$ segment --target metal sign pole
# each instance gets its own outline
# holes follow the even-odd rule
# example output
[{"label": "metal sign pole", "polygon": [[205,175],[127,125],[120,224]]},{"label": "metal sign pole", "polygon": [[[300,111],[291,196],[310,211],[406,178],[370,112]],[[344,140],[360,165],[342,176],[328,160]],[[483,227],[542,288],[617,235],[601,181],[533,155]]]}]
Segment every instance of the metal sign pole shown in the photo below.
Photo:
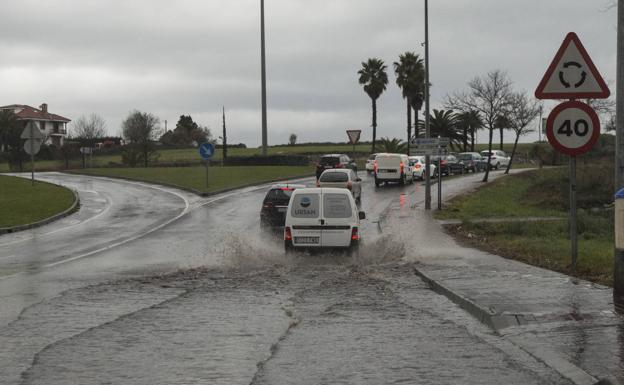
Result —
[{"label": "metal sign pole", "polygon": [[569,226],[571,245],[571,263],[572,271],[576,272],[577,259],[578,253],[577,221],[576,194],[576,156],[570,156],[570,221]]},{"label": "metal sign pole", "polygon": [[30,124],[30,140],[31,169],[31,185],[34,186],[34,149],[35,145],[34,144],[34,124]]},{"label": "metal sign pole", "polygon": [[209,180],[209,160],[206,160],[205,163],[205,174],[206,184],[206,188],[208,188]]},{"label": "metal sign pole", "polygon": [[438,210],[442,210],[442,178],[441,159],[441,155],[438,155]]}]

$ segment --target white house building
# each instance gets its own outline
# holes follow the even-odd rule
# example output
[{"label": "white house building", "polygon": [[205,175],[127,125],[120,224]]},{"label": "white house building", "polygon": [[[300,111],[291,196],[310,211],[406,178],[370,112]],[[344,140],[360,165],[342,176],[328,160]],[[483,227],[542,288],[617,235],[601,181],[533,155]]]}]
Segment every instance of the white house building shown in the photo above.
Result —
[{"label": "white house building", "polygon": [[39,109],[26,105],[19,105],[17,104],[0,107],[0,110],[12,110],[20,121],[24,121],[24,128],[28,121],[34,121],[38,123],[42,131],[46,137],[46,143],[61,147],[67,134],[67,125],[71,120],[62,116],[54,114],[48,112],[48,105],[44,102]]}]

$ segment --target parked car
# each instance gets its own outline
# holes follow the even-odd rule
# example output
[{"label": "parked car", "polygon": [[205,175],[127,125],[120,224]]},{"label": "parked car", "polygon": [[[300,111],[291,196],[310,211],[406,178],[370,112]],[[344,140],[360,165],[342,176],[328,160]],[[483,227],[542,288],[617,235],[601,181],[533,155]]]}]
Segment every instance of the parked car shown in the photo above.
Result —
[{"label": "parked car", "polygon": [[366,161],[365,167],[367,172],[371,174],[374,170],[374,163],[377,153],[373,153],[375,154],[371,154]]},{"label": "parked car", "polygon": [[351,169],[357,173],[357,166],[355,162],[348,156],[344,154],[326,154],[321,157],[319,162],[316,168],[316,179],[318,180],[322,172],[327,169],[340,168],[344,168]]},{"label": "parked car", "polygon": [[408,156],[404,154],[392,153],[381,153],[376,155],[374,166],[375,186],[378,187],[381,183],[396,182],[404,186],[408,181],[412,183],[414,179]]},{"label": "parked car", "polygon": [[[410,165],[412,169],[413,176],[418,179],[423,180],[426,174],[425,173],[426,164],[425,163],[425,156],[410,156],[409,159]],[[437,168],[434,162],[430,162],[430,169],[429,173],[430,177],[436,177],[437,173]]]},{"label": "parked car", "polygon": [[479,153],[475,152],[466,152],[462,153],[458,153],[457,158],[464,164],[466,172],[478,172],[485,171],[487,166],[487,159],[484,159]]},{"label": "parked car", "polygon": [[[504,151],[498,150],[492,150],[492,154],[490,160],[490,168],[498,170],[501,167],[505,167],[510,163],[510,159]],[[487,162],[487,160],[489,153],[488,149],[480,152]]]},{"label": "parked car", "polygon": [[361,203],[361,180],[353,170],[347,169],[328,169],[323,172],[317,182],[317,187],[325,187],[346,188],[351,192],[357,203]]},{"label": "parked car", "polygon": [[295,189],[307,187],[305,185],[293,184],[274,184],[268,191],[263,201],[260,213],[260,221],[262,226],[283,226],[285,222],[285,217],[288,205],[292,194]]},{"label": "parked car", "polygon": [[364,212],[359,211],[352,195],[348,190],[340,188],[303,188],[294,191],[289,204],[286,217],[284,231],[284,243],[286,252],[301,248],[338,248],[347,249],[354,253],[359,248],[360,238],[360,220],[365,219]]},{"label": "parked car", "polygon": [[449,176],[449,175],[462,174],[465,172],[465,167],[463,163],[459,161],[457,157],[451,154],[450,155],[438,156],[432,156],[433,161],[437,163],[440,158],[440,167],[439,174]]}]

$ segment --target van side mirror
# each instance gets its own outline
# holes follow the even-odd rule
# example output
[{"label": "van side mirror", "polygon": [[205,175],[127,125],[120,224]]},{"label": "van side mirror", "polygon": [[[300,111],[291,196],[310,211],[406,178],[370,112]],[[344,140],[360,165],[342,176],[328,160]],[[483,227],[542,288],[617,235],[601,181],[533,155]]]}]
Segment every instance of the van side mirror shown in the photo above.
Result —
[{"label": "van side mirror", "polygon": [[365,212],[361,211],[359,211],[359,219],[362,220],[366,219],[366,216]]}]

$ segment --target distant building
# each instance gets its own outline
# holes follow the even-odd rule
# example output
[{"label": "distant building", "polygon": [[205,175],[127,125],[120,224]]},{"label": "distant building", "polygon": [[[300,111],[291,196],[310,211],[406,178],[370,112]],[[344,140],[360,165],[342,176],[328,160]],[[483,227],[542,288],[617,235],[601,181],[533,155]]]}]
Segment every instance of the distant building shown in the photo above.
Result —
[{"label": "distant building", "polygon": [[62,116],[54,114],[48,112],[48,105],[44,102],[39,109],[26,105],[21,105],[17,104],[0,107],[0,110],[12,110],[20,121],[24,121],[24,125],[25,127],[28,121],[36,121],[46,136],[46,143],[61,147],[67,134],[67,125],[71,120]]}]

